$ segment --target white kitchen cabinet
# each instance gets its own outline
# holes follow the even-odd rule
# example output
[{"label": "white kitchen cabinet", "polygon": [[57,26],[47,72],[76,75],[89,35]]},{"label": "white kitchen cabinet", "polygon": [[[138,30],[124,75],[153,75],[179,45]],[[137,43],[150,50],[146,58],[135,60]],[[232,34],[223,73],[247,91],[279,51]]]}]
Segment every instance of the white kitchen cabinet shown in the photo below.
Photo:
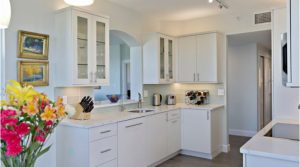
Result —
[{"label": "white kitchen cabinet", "polygon": [[181,119],[180,110],[174,110],[168,112],[168,124],[167,139],[168,137],[167,144],[167,154],[170,155],[171,155],[177,152],[181,149]]},{"label": "white kitchen cabinet", "polygon": [[55,16],[55,29],[56,49],[55,72],[56,86],[58,87],[73,86],[100,86],[109,84],[109,17],[99,15],[77,8],[70,7],[58,11]]},{"label": "white kitchen cabinet", "polygon": [[206,33],[208,34],[195,35],[180,37],[178,40],[178,56],[177,60],[178,64],[177,81],[185,83],[217,83],[222,82],[222,71],[223,67],[224,45],[223,41],[224,39],[223,35],[216,33]]},{"label": "white kitchen cabinet", "polygon": [[143,62],[144,84],[156,84],[173,83],[175,80],[175,56],[174,52],[175,48],[175,42],[174,38],[164,35],[157,33],[151,33],[147,35],[145,35],[143,49]]},{"label": "white kitchen cabinet", "polygon": [[145,118],[143,117],[126,121],[118,123],[118,167],[146,167],[146,146],[145,139],[147,133],[145,123]]},{"label": "white kitchen cabinet", "polygon": [[183,109],[181,113],[183,114],[181,118],[182,122],[182,149],[181,153],[187,155],[195,156],[204,158],[211,159],[221,152],[222,152],[222,138],[224,137],[222,133],[223,129],[224,120],[222,120],[223,116],[223,109],[210,110],[192,109]]},{"label": "white kitchen cabinet", "polygon": [[153,115],[146,117],[147,126],[146,141],[147,149],[146,147],[147,166],[152,165],[152,164],[161,160],[167,156],[167,130],[168,126],[167,117],[167,113],[163,113],[159,114]]},{"label": "white kitchen cabinet", "polygon": [[117,124],[111,124],[107,125],[93,128],[81,128],[77,127],[60,125],[57,129],[56,132],[57,167],[66,167],[70,166],[75,167],[117,167],[117,130]]}]

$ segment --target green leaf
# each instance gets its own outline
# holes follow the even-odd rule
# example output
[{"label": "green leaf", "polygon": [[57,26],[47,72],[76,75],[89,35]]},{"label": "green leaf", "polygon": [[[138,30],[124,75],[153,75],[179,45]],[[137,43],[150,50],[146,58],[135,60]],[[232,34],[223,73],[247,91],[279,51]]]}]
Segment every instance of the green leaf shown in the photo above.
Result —
[{"label": "green leaf", "polygon": [[49,146],[42,150],[37,154],[36,158],[40,157],[40,156],[49,151],[52,145]]}]

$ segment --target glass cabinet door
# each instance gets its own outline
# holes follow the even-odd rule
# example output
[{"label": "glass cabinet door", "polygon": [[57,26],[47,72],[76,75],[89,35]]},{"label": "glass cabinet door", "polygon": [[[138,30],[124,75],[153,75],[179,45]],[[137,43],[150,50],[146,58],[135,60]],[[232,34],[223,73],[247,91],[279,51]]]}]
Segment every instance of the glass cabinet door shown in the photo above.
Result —
[{"label": "glass cabinet door", "polygon": [[174,78],[174,73],[173,68],[174,70],[173,66],[174,64],[173,60],[174,62],[173,47],[173,40],[168,40],[168,79],[173,80]]},{"label": "glass cabinet door", "polygon": [[160,79],[165,79],[165,42],[164,38],[160,38]]},{"label": "glass cabinet door", "polygon": [[106,79],[106,56],[105,58],[106,53],[105,48],[106,45],[105,40],[106,42],[105,31],[106,27],[105,23],[97,21],[96,22],[96,75],[96,79]]},{"label": "glass cabinet door", "polygon": [[87,79],[89,78],[88,73],[89,73],[88,62],[88,44],[89,40],[88,35],[88,18],[80,17],[82,16],[77,16],[77,58],[77,79]]}]

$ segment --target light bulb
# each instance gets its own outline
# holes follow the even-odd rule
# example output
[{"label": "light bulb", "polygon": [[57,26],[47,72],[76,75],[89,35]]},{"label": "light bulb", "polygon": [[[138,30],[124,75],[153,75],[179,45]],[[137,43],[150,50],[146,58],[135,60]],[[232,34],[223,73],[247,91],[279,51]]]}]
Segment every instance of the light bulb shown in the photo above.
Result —
[{"label": "light bulb", "polygon": [[0,29],[4,29],[8,27],[10,21],[11,15],[11,7],[10,0],[0,0]]},{"label": "light bulb", "polygon": [[208,0],[209,3],[213,3],[213,0]]},{"label": "light bulb", "polygon": [[93,4],[94,2],[94,0],[64,0],[65,2],[66,3],[73,6],[88,6]]}]

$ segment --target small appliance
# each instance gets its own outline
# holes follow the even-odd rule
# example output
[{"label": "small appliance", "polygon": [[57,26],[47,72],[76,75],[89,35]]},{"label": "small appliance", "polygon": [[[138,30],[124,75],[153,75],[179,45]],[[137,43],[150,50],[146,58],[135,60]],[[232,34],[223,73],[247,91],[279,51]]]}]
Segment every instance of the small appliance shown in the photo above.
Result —
[{"label": "small appliance", "polygon": [[162,99],[162,95],[158,93],[154,93],[153,96],[152,101],[152,105],[155,106],[160,106],[161,104]]},{"label": "small appliance", "polygon": [[172,94],[168,94],[170,95],[166,95],[166,104],[169,105],[176,105],[176,96]]}]

